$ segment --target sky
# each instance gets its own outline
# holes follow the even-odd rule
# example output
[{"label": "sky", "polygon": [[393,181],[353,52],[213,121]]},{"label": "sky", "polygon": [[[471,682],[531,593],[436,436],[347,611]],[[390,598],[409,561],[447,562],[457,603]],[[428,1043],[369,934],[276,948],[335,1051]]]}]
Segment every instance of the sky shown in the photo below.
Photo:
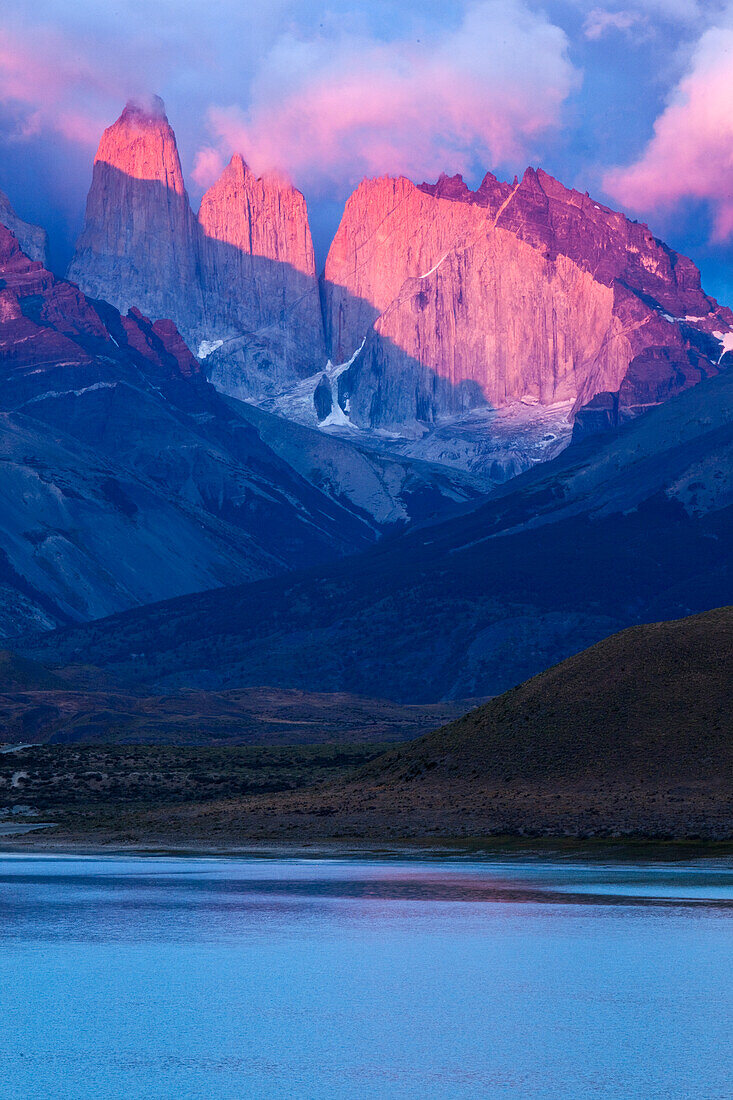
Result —
[{"label": "sky", "polygon": [[53,267],[62,272],[81,226],[93,156],[103,128],[115,120],[127,99],[160,94],[175,132],[193,206],[235,150],[257,171],[285,171],[307,197],[317,254],[321,264],[349,193],[363,176],[404,174],[417,181],[459,172],[475,187],[488,169],[508,180],[531,164],[650,225],[655,234],[699,263],[706,291],[733,305],[733,0],[422,0],[418,6],[395,0],[119,0],[3,0],[0,27],[0,184],[20,215],[49,229]]}]

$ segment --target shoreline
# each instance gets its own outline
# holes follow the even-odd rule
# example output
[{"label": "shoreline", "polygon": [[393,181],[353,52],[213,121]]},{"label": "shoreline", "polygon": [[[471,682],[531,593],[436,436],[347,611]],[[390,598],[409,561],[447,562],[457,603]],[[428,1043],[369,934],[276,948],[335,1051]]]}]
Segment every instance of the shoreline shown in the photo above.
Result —
[{"label": "shoreline", "polygon": [[704,859],[733,859],[733,840],[666,839],[656,838],[590,838],[498,836],[494,837],[394,838],[374,839],[321,838],[310,840],[256,840],[226,844],[213,844],[188,838],[176,844],[158,839],[127,841],[95,838],[69,837],[54,839],[47,831],[53,823],[44,823],[34,838],[30,830],[13,834],[21,842],[13,844],[10,834],[0,835],[0,858],[18,855],[100,857],[262,859],[394,859],[479,861],[512,858],[534,859],[543,857],[558,859],[580,858],[585,861],[644,862],[673,862]]}]

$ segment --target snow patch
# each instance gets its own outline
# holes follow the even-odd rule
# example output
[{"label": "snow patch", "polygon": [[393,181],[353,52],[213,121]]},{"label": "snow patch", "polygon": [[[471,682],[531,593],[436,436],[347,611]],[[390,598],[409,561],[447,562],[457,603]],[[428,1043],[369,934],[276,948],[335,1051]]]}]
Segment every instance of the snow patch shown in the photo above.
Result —
[{"label": "snow patch", "polygon": [[348,427],[356,430],[356,426],[352,424],[348,416],[337,400],[332,405],[331,411],[326,418],[319,422],[319,428],[336,427]]},{"label": "snow patch", "polygon": [[438,261],[430,270],[416,277],[422,280],[428,278],[432,274],[440,267],[447,257],[449,253],[445,253]]},{"label": "snow patch", "polygon": [[347,361],[335,366],[328,360],[324,374],[328,379],[331,386],[331,410],[327,417],[317,423],[320,429],[332,427],[344,427],[356,431],[360,431],[357,425],[353,424],[348,415],[348,400],[346,409],[342,408],[338,399],[338,388],[337,383],[338,379],[354,362],[363,349],[366,339],[366,335],[359,347]]},{"label": "snow patch", "polygon": [[202,340],[199,345],[197,356],[198,360],[204,360],[224,344],[224,339],[217,339],[215,340]]},{"label": "snow patch", "polygon": [[712,334],[715,339],[722,344],[723,349],[717,363],[720,364],[724,356],[729,352],[733,352],[733,332],[724,333],[721,331],[714,331]]},{"label": "snow patch", "polygon": [[113,389],[117,387],[118,382],[99,382],[83,388],[64,391],[47,391],[34,397],[29,399],[25,404],[31,404],[43,401],[47,399],[53,399],[71,395],[80,396],[88,392],[105,389]]}]

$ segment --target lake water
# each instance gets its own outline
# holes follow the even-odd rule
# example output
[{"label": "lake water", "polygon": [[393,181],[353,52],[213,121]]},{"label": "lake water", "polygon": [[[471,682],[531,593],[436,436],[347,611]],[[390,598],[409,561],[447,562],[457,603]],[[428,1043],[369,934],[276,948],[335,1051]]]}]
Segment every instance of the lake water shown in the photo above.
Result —
[{"label": "lake water", "polygon": [[723,861],[666,866],[590,865],[559,860],[453,861],[46,857],[11,855],[0,858],[0,1096],[17,1100],[293,1098],[575,1098],[729,1098],[733,1096],[733,864]]}]

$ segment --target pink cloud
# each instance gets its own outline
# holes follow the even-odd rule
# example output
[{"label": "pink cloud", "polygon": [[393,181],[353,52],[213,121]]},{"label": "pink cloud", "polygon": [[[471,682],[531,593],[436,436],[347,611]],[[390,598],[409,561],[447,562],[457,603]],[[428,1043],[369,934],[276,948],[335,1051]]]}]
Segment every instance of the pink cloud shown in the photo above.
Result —
[{"label": "pink cloud", "polygon": [[191,174],[193,180],[202,188],[208,188],[221,174],[225,165],[225,158],[219,150],[206,146],[195,154],[194,168]]},{"label": "pink cloud", "polygon": [[631,166],[610,170],[603,181],[606,191],[627,207],[644,213],[670,210],[687,197],[709,202],[714,218],[714,240],[724,241],[733,235],[733,26],[724,26],[705,31],[695,51],[690,69],[678,86],[668,106],[656,121],[653,136],[641,157]]},{"label": "pink cloud", "polygon": [[[352,35],[307,40],[284,35],[268,55],[254,83],[251,108],[215,107],[208,112],[211,129],[220,150],[241,152],[258,172],[280,169],[312,188],[349,185],[365,175],[402,173],[418,177],[436,175],[444,169],[470,171],[474,166],[505,163],[524,157],[547,131],[560,124],[563,105],[578,78],[568,58],[568,42],[563,31],[519,0],[493,0],[471,6],[456,29],[433,40],[381,42]],[[201,150],[202,164],[209,163],[210,150]]]},{"label": "pink cloud", "polygon": [[32,37],[0,28],[0,102],[13,104],[21,109],[16,139],[32,138],[45,130],[54,131],[75,142],[92,145],[98,140],[104,117],[101,112],[89,110],[88,102],[101,95],[120,97],[120,85],[104,71],[80,56],[77,50],[61,36],[52,32],[39,30]]}]

